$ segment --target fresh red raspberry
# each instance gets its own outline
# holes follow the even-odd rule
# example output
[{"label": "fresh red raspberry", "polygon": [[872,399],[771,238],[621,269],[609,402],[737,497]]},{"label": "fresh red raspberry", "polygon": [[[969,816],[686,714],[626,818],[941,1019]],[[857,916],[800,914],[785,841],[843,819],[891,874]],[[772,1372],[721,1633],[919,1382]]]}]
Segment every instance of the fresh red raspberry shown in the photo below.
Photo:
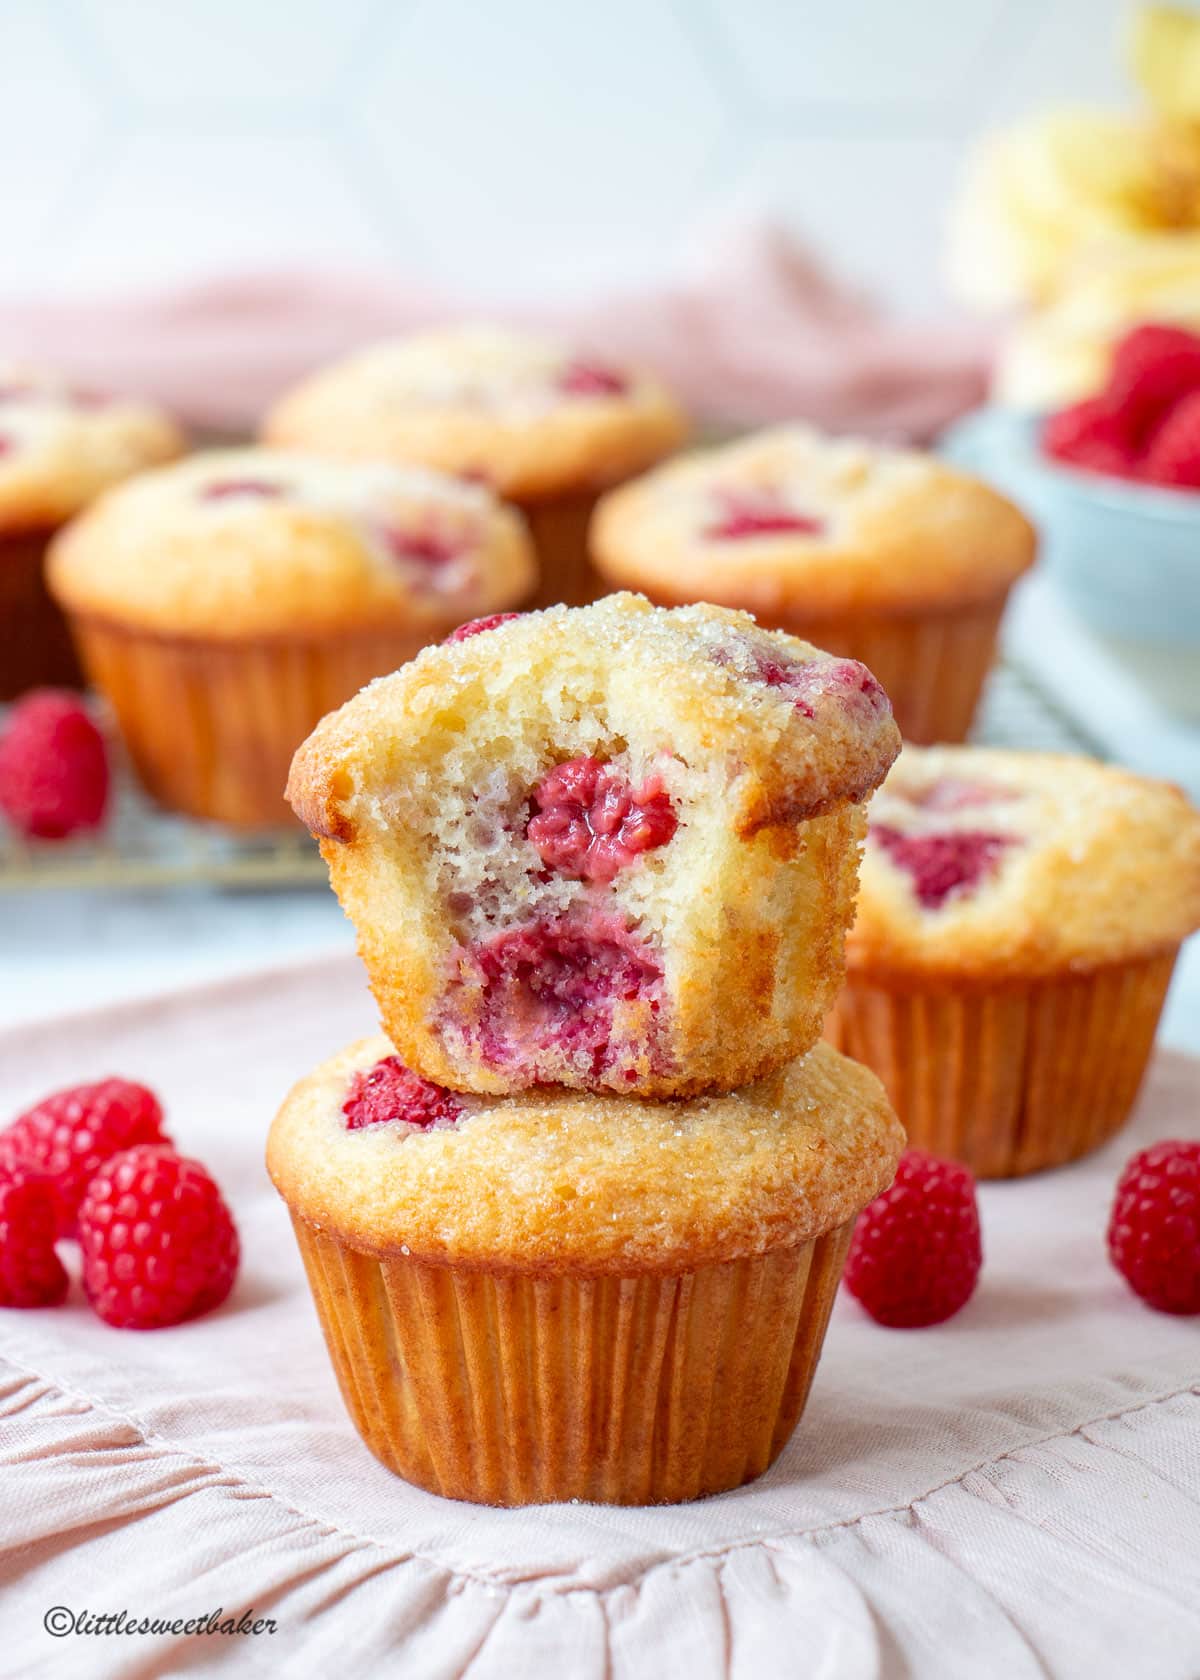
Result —
[{"label": "fresh red raspberry", "polygon": [[455,1123],[464,1112],[462,1103],[455,1093],[421,1077],[406,1067],[398,1056],[392,1055],[381,1060],[368,1070],[355,1073],[342,1109],[348,1129],[356,1129],[399,1120],[424,1129]]},{"label": "fresh red raspberry", "polygon": [[113,1326],[146,1329],[176,1324],[217,1307],[233,1287],[239,1259],[239,1242],[234,1222],[215,1182],[198,1161],[179,1156],[167,1146],[140,1145],[112,1156],[91,1180],[79,1210],[79,1237],[83,1259],[83,1284],[90,1303],[101,1318]]},{"label": "fresh red raspberry", "polygon": [[64,1089],[47,1096],[0,1132],[0,1158],[19,1159],[47,1175],[53,1187],[59,1237],[74,1236],[79,1205],[92,1175],[112,1156],[136,1144],[170,1144],[162,1128],[163,1113],[157,1097],[147,1087],[124,1079],[110,1078],[100,1082]]},{"label": "fresh red raspberry", "polygon": [[1147,480],[1162,485],[1193,489],[1200,488],[1200,390],[1183,397],[1161,423],[1151,437],[1141,468],[1141,476]]},{"label": "fresh red raspberry", "polygon": [[234,499],[257,499],[268,500],[281,498],[284,494],[283,486],[268,480],[249,478],[230,478],[211,482],[198,493],[203,501],[220,501]]},{"label": "fresh red raspberry", "polygon": [[1053,458],[1071,465],[1112,476],[1129,476],[1135,471],[1136,454],[1127,437],[1121,417],[1113,408],[1108,397],[1095,397],[1073,404],[1048,417],[1043,426],[1041,439],[1043,451]]},{"label": "fresh red raspberry", "polygon": [[498,627],[503,624],[515,620],[523,615],[515,612],[505,612],[474,619],[459,626],[445,638],[446,643],[456,643]]},{"label": "fresh red raspberry", "polygon": [[925,909],[940,909],[949,898],[965,896],[997,873],[1005,850],[1014,843],[1014,837],[975,830],[947,831],[939,833],[906,834],[887,824],[874,824],[870,830],[871,837],[881,845],[892,862],[910,874],[918,901]]},{"label": "fresh red raspberry", "polygon": [[534,810],[526,832],[549,869],[583,880],[610,882],[640,854],[669,843],[679,825],[670,797],[657,774],[649,777],[636,792],[621,772],[595,758],[584,756],[557,766],[532,791]]},{"label": "fresh red raspberry", "polygon": [[55,1209],[53,1187],[47,1178],[33,1169],[15,1163],[0,1164],[0,1307],[33,1307],[55,1305],[64,1300],[68,1285],[67,1274],[55,1250]]},{"label": "fresh red raspberry", "polygon": [[628,390],[628,380],[621,372],[596,362],[575,359],[560,374],[558,381],[559,389],[567,394],[579,396],[621,396]]},{"label": "fresh red raspberry", "polygon": [[893,1184],[864,1209],[857,1222],[845,1272],[846,1285],[876,1322],[893,1327],[921,1327],[945,1321],[964,1306],[974,1291],[982,1262],[982,1246],[974,1179],[967,1167],[912,1148],[902,1155]]},{"label": "fresh red raspberry", "polygon": [[779,492],[765,488],[757,491],[735,490],[717,491],[721,512],[702,534],[710,540],[738,540],[755,537],[785,534],[820,535],[825,529],[824,520],[789,507]]},{"label": "fresh red raspberry", "polygon": [[1159,1142],[1136,1153],[1127,1163],[1118,1182],[1107,1234],[1108,1247],[1112,1262],[1138,1296],[1160,1311],[1183,1315],[1200,1314],[1200,1140]]},{"label": "fresh red raspberry", "polygon": [[103,737],[77,697],[65,691],[43,689],[31,691],[14,707],[0,742],[0,808],[18,831],[32,838],[60,839],[80,830],[96,828],[104,818],[109,792],[109,773]]},{"label": "fresh red raspberry", "polygon": [[1182,398],[1200,389],[1200,336],[1178,326],[1150,323],[1134,328],[1114,348],[1106,396],[1110,409],[1120,416],[1125,436],[1135,447],[1141,445],[1164,417]]}]

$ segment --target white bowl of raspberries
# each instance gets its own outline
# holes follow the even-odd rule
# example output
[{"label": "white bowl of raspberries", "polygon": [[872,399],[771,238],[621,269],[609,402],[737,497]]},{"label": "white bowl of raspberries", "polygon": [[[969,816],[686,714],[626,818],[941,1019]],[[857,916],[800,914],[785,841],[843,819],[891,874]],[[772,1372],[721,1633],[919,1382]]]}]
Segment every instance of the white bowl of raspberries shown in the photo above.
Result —
[{"label": "white bowl of raspberries", "polygon": [[1115,648],[1178,712],[1200,719],[1200,336],[1173,325],[1150,323],[1133,328],[1115,345],[1104,389],[1048,415],[1032,416],[993,408],[969,419],[946,439],[947,453],[1009,489],[1040,525],[1044,563],[1080,619]]}]

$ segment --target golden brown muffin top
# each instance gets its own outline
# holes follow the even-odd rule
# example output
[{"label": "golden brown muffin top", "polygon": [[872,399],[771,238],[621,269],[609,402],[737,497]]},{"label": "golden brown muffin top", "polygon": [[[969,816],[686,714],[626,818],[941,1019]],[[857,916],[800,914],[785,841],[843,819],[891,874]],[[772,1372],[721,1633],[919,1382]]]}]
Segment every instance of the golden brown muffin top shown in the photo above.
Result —
[{"label": "golden brown muffin top", "polygon": [[900,613],[982,602],[1003,591],[1034,561],[1035,532],[1017,508],[992,489],[916,451],[883,448],[855,439],[826,437],[808,426],[778,427],[720,448],[691,452],[604,496],[594,515],[590,539],[596,564],[613,586],[645,590],[659,600],[713,600],[769,614],[792,612],[814,619],[860,613]]},{"label": "golden brown muffin top", "polygon": [[382,1035],[347,1047],[293,1087],[271,1128],[266,1160],[271,1177],[293,1213],[357,1247],[466,1266],[541,1271],[681,1270],[804,1243],[844,1223],[891,1182],[904,1137],[875,1075],[824,1045],[758,1083],[722,1096],[659,1103],[545,1087],[514,1097],[449,1096],[449,1109],[435,1097],[430,1126],[388,1120],[351,1129],[342,1107],[355,1093],[354,1080],[394,1053]]},{"label": "golden brown muffin top", "polygon": [[1200,925],[1200,816],[1178,788],[1082,758],[977,747],[906,747],[872,804],[856,919],[846,953],[851,972],[932,975],[998,981],[1086,969],[1171,948]]},{"label": "golden brown muffin top", "polygon": [[335,462],[255,448],[206,453],[138,477],[106,494],[53,542],[48,573],[51,590],[67,609],[155,632],[232,639],[261,635],[322,633],[394,625],[440,633],[462,620],[508,607],[528,594],[536,572],[522,517],[487,490],[423,468]]},{"label": "golden brown muffin top", "polygon": [[107,488],[142,469],[178,456],[186,446],[180,430],[164,412],[149,403],[80,390],[48,372],[0,362],[0,531],[52,528],[69,518]]},{"label": "golden brown muffin top", "polygon": [[427,649],[401,670],[377,680],[323,721],[296,753],[286,796],[315,835],[350,842],[361,823],[373,824],[407,782],[436,771],[470,720],[481,708],[511,713],[517,729],[523,716],[542,708],[549,732],[577,730],[580,716],[603,716],[606,733],[673,754],[690,764],[726,763],[741,806],[730,818],[744,834],[817,815],[842,801],[861,799],[878,786],[899,748],[899,736],[883,691],[862,664],[824,653],[798,638],[759,628],[749,615],[703,604],[675,609],[656,608],[639,595],[615,594],[582,608],[557,607],[522,615],[481,635]]},{"label": "golden brown muffin top", "polygon": [[473,325],[430,332],[369,348],[314,374],[280,399],[263,424],[264,442],[347,458],[416,461],[451,472],[478,476],[503,495],[533,500],[562,493],[600,489],[647,467],[677,446],[687,431],[683,413],[664,387],[646,372],[578,356],[563,344],[489,326]]}]

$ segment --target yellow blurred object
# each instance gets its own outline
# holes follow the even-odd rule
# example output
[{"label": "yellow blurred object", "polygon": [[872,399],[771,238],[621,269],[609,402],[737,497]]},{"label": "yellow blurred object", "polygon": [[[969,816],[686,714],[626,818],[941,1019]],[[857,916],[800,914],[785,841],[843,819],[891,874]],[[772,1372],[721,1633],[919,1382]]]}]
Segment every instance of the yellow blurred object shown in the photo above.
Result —
[{"label": "yellow blurred object", "polygon": [[1185,123],[1200,123],[1200,15],[1190,8],[1164,5],[1142,7],[1134,16],[1131,43],[1131,58],[1134,75],[1154,110],[1168,120]]},{"label": "yellow blurred object", "polygon": [[1077,110],[1052,113],[985,141],[970,170],[951,220],[949,259],[950,284],[968,301],[984,307],[1045,303],[1055,297],[1081,250],[1130,233],[1156,234],[1164,229],[1200,227],[1200,133],[1165,129],[1154,119]]},{"label": "yellow blurred object", "polygon": [[997,400],[1025,409],[1053,408],[1093,393],[1106,382],[1113,343],[1134,323],[1151,320],[1176,324],[1200,333],[1200,231],[1118,236],[1080,253],[1063,275],[1058,297],[1014,326],[998,362],[992,390]]}]

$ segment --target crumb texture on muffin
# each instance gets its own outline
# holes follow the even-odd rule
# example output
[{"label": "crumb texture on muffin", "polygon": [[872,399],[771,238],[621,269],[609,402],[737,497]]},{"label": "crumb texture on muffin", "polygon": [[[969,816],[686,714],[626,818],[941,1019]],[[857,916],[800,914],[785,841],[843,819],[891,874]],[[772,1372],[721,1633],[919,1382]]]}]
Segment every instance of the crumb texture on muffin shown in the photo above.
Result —
[{"label": "crumb texture on muffin", "polygon": [[999,596],[1034,562],[1035,531],[1015,506],[987,486],[917,451],[885,448],[852,438],[829,438],[806,426],[784,426],[717,448],[690,452],[605,495],[597,509],[590,534],[595,563],[614,587],[642,589],[660,601],[706,599],[812,622],[859,613],[906,613],[969,605]]},{"label": "crumb texture on muffin", "polygon": [[807,1242],[846,1222],[890,1182],[904,1137],[875,1075],[823,1045],[754,1085],[729,1095],[661,1103],[545,1088],[509,1098],[469,1097],[454,1123],[419,1127],[396,1121],[349,1128],[342,1110],[355,1078],[392,1054],[390,1042],[380,1036],[349,1046],[295,1086],[274,1121],[268,1144],[268,1170],[292,1212],[319,1228],[368,1250],[468,1266],[522,1270],[683,1270]]},{"label": "crumb texture on muffin", "polygon": [[579,610],[551,609],[426,652],[408,668],[375,683],[319,727],[296,755],[288,788],[293,807],[321,841],[337,893],[355,926],[386,1028],[410,1066],[448,1086],[506,1092],[540,1081],[653,1095],[735,1086],[811,1045],[840,978],[844,930],[851,912],[865,800],[899,749],[886,698],[863,666],[756,627],[748,616],[706,606],[668,611],[619,595]]},{"label": "crumb texture on muffin", "polygon": [[536,572],[521,516],[484,489],[420,467],[334,462],[262,449],[207,452],[133,480],[106,494],[52,546],[50,585],[67,609],[149,631],[230,639],[286,632],[299,634],[406,624],[442,632],[464,619],[508,607],[528,594]]},{"label": "crumb texture on muffin", "polygon": [[1200,925],[1200,816],[1178,788],[1082,758],[984,748],[906,746],[873,804],[856,921],[847,946],[851,972],[891,972],[1001,979],[1091,968],[1169,949]]},{"label": "crumb texture on muffin", "polygon": [[564,492],[602,488],[648,466],[678,445],[687,430],[682,412],[661,384],[646,372],[583,357],[559,343],[489,326],[470,325],[434,331],[371,347],[314,374],[282,398],[264,423],[264,442],[347,458],[419,461],[448,472],[477,475],[503,495],[534,500]]},{"label": "crumb texture on muffin", "polygon": [[50,373],[0,361],[0,531],[52,527],[66,520],[110,486],[147,467],[173,459],[184,451],[185,441],[178,427],[165,413],[150,403],[81,389]]}]

